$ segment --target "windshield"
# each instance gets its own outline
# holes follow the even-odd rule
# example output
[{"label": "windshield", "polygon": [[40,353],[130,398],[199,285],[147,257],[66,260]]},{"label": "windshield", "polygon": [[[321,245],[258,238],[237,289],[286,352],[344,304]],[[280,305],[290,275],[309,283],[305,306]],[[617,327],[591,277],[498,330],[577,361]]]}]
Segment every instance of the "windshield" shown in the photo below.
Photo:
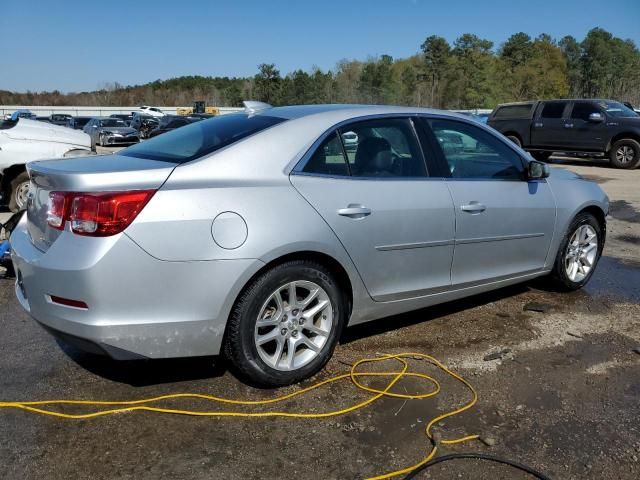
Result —
[{"label": "windshield", "polygon": [[203,156],[284,121],[286,119],[262,115],[250,116],[244,113],[224,115],[188,125],[174,130],[123,150],[120,154],[128,156],[179,163],[183,163]]},{"label": "windshield", "polygon": [[638,114],[623,104],[618,102],[602,101],[604,102],[599,102],[599,106],[603,108],[606,112],[608,116],[616,118],[631,117],[637,117]]},{"label": "windshield", "polygon": [[126,125],[122,120],[114,118],[110,118],[110,119],[101,120],[100,125],[100,126],[105,127],[126,127]]}]

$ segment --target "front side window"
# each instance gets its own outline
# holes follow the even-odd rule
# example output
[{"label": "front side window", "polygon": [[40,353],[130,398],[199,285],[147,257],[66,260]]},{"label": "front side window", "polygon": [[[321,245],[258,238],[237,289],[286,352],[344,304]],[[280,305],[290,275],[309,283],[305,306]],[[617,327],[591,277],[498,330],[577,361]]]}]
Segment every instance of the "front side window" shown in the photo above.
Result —
[{"label": "front side window", "polygon": [[515,180],[522,180],[524,169],[519,155],[503,142],[481,128],[465,123],[452,120],[431,119],[429,123],[448,165],[452,178]]},{"label": "front side window", "polygon": [[600,113],[600,110],[593,104],[589,102],[576,102],[573,107],[571,115],[571,118],[574,119],[586,121],[589,121],[589,115],[592,113]]},{"label": "front side window", "polygon": [[287,119],[263,115],[256,115],[252,116],[242,113],[224,115],[184,126],[123,150],[118,154],[134,157],[178,163],[184,163],[206,155],[284,121]]},{"label": "front side window", "polygon": [[351,175],[357,177],[425,177],[427,174],[424,160],[410,119],[406,118],[398,119],[389,118],[372,120],[355,123],[341,129],[341,139],[348,158]]},{"label": "front side window", "polygon": [[566,105],[566,102],[547,102],[544,106],[541,113],[541,118],[552,119],[561,119]]}]

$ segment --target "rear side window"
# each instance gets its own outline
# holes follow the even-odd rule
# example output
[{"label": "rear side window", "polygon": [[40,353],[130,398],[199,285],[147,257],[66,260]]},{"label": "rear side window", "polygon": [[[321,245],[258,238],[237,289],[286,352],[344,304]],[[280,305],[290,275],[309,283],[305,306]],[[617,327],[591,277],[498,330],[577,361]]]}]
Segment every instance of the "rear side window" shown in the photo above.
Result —
[{"label": "rear side window", "polygon": [[410,119],[406,118],[386,118],[360,122],[349,125],[341,130],[342,140],[348,159],[352,176],[361,177],[423,177],[427,175],[425,163],[416,137]]},{"label": "rear side window", "polygon": [[349,176],[349,171],[341,142],[337,132],[334,132],[323,142],[306,164],[303,171],[307,173],[312,173],[326,175]]},{"label": "rear side window", "polygon": [[494,119],[525,118],[530,116],[531,111],[533,104],[529,103],[527,104],[509,105],[500,107],[495,111]]},{"label": "rear side window", "polygon": [[223,115],[199,122],[187,125],[128,148],[120,152],[121,155],[177,163],[184,163],[206,155],[284,121],[286,119],[263,115],[256,115],[250,116],[244,113]]},{"label": "rear side window", "polygon": [[545,103],[541,113],[541,118],[554,119],[561,119],[566,105],[566,102],[548,102]]}]

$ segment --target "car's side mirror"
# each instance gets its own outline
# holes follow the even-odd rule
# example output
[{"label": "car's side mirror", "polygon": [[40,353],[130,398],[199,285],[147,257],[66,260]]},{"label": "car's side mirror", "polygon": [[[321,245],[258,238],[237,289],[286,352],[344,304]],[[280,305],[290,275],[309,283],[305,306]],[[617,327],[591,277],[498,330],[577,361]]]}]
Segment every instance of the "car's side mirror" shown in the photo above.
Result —
[{"label": "car's side mirror", "polygon": [[604,119],[603,115],[601,113],[597,112],[593,112],[588,117],[590,122],[599,123],[597,122],[602,122]]},{"label": "car's side mirror", "polygon": [[535,160],[530,160],[528,164],[527,177],[528,180],[535,180],[547,178],[550,174],[550,170],[548,165],[542,162]]}]

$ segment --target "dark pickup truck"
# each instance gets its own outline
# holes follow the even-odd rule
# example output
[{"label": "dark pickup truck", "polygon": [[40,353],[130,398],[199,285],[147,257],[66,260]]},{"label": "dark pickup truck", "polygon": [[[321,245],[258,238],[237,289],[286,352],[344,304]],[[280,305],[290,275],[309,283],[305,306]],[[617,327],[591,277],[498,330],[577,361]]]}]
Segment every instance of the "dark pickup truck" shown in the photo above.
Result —
[{"label": "dark pickup truck", "polygon": [[487,123],[526,150],[536,159],[544,161],[554,152],[564,152],[574,154],[590,154],[596,156],[606,155],[614,167],[628,169],[637,167],[640,162],[640,115],[620,102],[608,100],[578,99],[574,100],[555,100],[512,103],[499,105],[490,115]]}]

